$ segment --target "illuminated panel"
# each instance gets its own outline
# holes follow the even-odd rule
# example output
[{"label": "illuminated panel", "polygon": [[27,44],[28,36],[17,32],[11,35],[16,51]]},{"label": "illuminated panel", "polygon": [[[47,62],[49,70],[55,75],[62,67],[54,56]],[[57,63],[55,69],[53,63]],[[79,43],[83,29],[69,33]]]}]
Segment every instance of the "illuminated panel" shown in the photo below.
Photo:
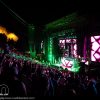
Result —
[{"label": "illuminated panel", "polygon": [[43,49],[43,40],[41,43],[41,49]]},{"label": "illuminated panel", "polygon": [[53,39],[51,38],[49,38],[48,41],[48,60],[50,63],[51,65],[53,62],[53,58],[54,58],[53,54],[52,50],[53,52],[53,46],[52,48],[53,43]]},{"label": "illuminated panel", "polygon": [[77,39],[72,39],[73,47],[72,53],[73,51],[72,55],[73,53],[73,57],[77,57],[77,46],[76,42],[77,44]]},{"label": "illuminated panel", "polygon": [[65,40],[59,40],[60,46],[61,48],[65,49]]},{"label": "illuminated panel", "polygon": [[100,36],[92,36],[91,39],[91,46],[92,44],[91,51],[91,61],[95,61],[100,62]]},{"label": "illuminated panel", "polygon": [[73,63],[72,61],[68,60],[67,59],[63,57],[63,59],[61,59],[62,63],[62,67],[65,68],[71,68]]},{"label": "illuminated panel", "polygon": [[73,43],[76,43],[78,41],[75,39],[73,39]]},{"label": "illuminated panel", "polygon": [[77,57],[77,39],[61,39],[63,40],[59,40],[60,48],[63,48],[64,50],[64,56],[69,57],[69,56],[72,57]]},{"label": "illuminated panel", "polygon": [[71,39],[66,39],[66,43],[71,43]]},{"label": "illuminated panel", "polygon": [[73,53],[74,57],[77,57],[77,44],[74,44],[74,48],[73,52],[74,54]]},{"label": "illuminated panel", "polygon": [[61,64],[62,68],[66,69],[64,68],[66,68],[70,71],[74,72],[78,72],[80,67],[79,64],[78,60],[70,58],[64,58],[64,56],[61,60]]}]

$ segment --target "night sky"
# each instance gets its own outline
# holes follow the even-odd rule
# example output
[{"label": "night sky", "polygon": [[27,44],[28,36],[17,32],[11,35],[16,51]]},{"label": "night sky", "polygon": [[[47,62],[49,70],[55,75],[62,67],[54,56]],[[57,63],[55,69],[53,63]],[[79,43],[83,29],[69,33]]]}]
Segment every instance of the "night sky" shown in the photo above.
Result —
[{"label": "night sky", "polygon": [[60,5],[57,1],[56,3],[52,2],[51,3],[47,2],[48,3],[44,2],[40,2],[39,0],[39,2],[36,0],[38,2],[34,2],[34,0],[24,0],[24,2],[22,3],[18,0],[13,0],[10,2],[7,0],[2,0],[10,9],[11,7],[11,10],[15,12],[23,19],[28,23],[33,23],[35,25],[43,25],[55,20],[67,15],[77,10],[77,6],[78,7],[76,2],[71,2],[72,0],[65,2],[66,0],[60,3]]},{"label": "night sky", "polygon": [[96,11],[97,11],[97,6],[98,8],[100,7],[95,5],[98,3],[95,3],[91,1],[92,2],[87,2],[87,0],[86,1],[86,2],[83,0],[57,0],[59,1],[52,0],[48,1],[50,0],[45,1],[41,0],[1,0],[9,7],[8,8],[6,7],[2,4],[0,2],[0,8],[2,9],[0,9],[2,13],[2,16],[0,16],[3,20],[2,20],[3,22],[1,23],[8,25],[6,24],[10,24],[10,28],[16,25],[19,25],[17,26],[20,30],[20,27],[24,27],[23,23],[19,21],[15,18],[15,14],[14,16],[11,12],[10,13],[8,9],[9,8],[21,18],[27,23],[29,24],[33,24],[38,27],[39,27],[46,24],[51,22],[68,15],[69,14],[71,14],[73,12],[80,11],[81,13],[85,12],[89,13],[91,11],[92,13]]},{"label": "night sky", "polygon": [[[0,1],[0,13],[1,11],[0,18],[0,25],[6,27],[9,31],[14,32],[21,37],[23,36],[26,37],[28,36],[23,33],[26,33],[27,29],[26,24],[21,20],[19,19],[23,19],[27,24],[33,24],[37,29],[37,30],[41,29],[44,25],[61,18],[68,15],[69,14],[74,13],[72,12],[77,12],[90,14],[90,12],[93,16],[97,11],[97,15],[99,15],[100,11],[99,10],[99,6],[97,2],[96,3],[92,2],[94,1],[88,2],[84,0],[52,0],[44,0],[46,1],[40,0],[2,0],[4,4],[3,5]],[[21,46],[26,42],[24,41],[20,42],[22,43]],[[13,11],[15,13],[12,13],[9,9]],[[17,14],[18,17],[14,16]],[[19,17],[21,18],[18,18]],[[22,41],[22,38],[21,39]]]}]

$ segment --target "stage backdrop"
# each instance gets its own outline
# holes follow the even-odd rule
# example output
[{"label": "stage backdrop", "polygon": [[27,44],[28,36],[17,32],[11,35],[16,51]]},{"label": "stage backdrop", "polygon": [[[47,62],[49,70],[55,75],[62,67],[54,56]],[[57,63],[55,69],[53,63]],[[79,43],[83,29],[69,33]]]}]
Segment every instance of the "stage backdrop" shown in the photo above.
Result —
[{"label": "stage backdrop", "polygon": [[91,61],[100,62],[100,36],[91,36]]}]

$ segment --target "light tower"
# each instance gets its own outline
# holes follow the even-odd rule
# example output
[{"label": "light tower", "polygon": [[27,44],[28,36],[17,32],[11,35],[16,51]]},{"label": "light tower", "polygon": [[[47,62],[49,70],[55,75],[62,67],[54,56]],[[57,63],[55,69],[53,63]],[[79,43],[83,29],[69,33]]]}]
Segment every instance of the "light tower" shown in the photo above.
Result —
[{"label": "light tower", "polygon": [[35,28],[33,24],[29,24],[28,27],[28,40],[30,53],[31,57],[34,58],[36,54],[35,45],[35,34],[34,36],[35,32]]}]

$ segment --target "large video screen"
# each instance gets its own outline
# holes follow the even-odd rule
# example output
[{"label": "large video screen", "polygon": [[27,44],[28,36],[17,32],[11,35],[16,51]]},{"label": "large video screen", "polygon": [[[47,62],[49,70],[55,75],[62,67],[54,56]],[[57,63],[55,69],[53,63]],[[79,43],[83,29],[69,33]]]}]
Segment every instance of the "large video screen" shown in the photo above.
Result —
[{"label": "large video screen", "polygon": [[91,61],[93,61],[100,62],[100,36],[91,36]]},{"label": "large video screen", "polygon": [[60,39],[59,41],[60,49],[64,50],[63,51],[63,56],[68,57],[77,57],[77,39],[69,39],[63,38],[65,39]]}]

